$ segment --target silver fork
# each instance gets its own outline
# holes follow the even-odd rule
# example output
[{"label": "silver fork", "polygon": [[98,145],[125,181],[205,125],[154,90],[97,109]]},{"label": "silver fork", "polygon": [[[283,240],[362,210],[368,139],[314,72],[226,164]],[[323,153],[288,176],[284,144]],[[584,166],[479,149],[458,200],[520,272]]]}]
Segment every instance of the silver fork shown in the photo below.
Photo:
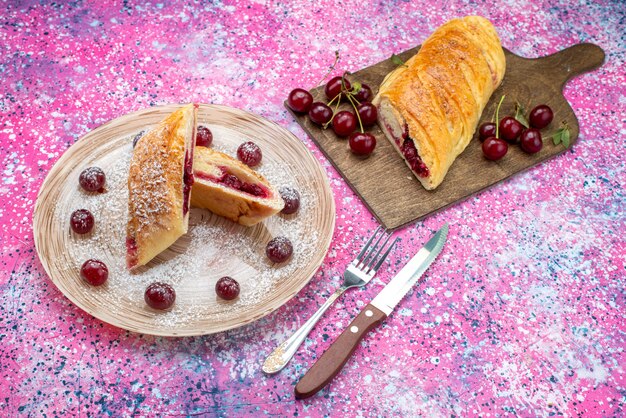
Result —
[{"label": "silver fork", "polygon": [[393,234],[383,231],[379,234],[382,229],[380,226],[369,239],[359,254],[347,267],[343,276],[343,283],[327,300],[310,319],[301,326],[293,335],[278,346],[266,359],[261,370],[268,374],[276,373],[284,368],[296,352],[299,347],[327,309],[349,288],[364,286],[372,279],[398,240],[397,238],[383,251]]}]

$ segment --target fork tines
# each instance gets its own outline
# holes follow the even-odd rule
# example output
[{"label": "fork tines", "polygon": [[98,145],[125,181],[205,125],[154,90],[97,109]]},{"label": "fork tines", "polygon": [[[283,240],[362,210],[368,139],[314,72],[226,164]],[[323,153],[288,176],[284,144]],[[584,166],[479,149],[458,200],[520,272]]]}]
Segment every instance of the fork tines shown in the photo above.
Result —
[{"label": "fork tines", "polygon": [[398,240],[397,238],[390,244],[384,252],[382,251],[387,245],[392,236],[392,232],[388,232],[379,226],[368,240],[359,254],[356,258],[354,266],[362,270],[367,274],[375,273],[387,257],[391,250]]}]

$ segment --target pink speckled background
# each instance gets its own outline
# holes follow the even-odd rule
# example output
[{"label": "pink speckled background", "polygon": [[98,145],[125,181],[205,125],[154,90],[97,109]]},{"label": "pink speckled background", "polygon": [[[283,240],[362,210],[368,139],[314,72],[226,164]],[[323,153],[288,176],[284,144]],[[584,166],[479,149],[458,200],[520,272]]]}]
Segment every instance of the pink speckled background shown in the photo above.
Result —
[{"label": "pink speckled background", "polygon": [[[553,1],[485,2],[322,1],[266,2],[64,2],[0,1],[0,107],[2,114],[0,136],[0,264],[0,416],[421,416],[623,416],[626,412],[625,353],[625,167],[626,136],[625,37],[626,6],[621,1]],[[280,310],[249,326],[212,336],[172,339],[132,334],[102,323],[73,306],[45,275],[34,249],[31,221],[36,193],[54,162],[79,137],[112,118],[153,105],[192,101],[224,104],[255,112],[291,130],[308,146],[328,172],[337,202],[337,225],[330,253],[310,284]],[[281,105],[289,90],[297,86],[314,87],[339,49],[342,59],[338,70],[356,70],[420,43],[433,29],[452,17],[481,14],[493,20],[505,46],[521,56],[535,57],[552,53],[578,42],[595,42],[608,53],[604,67],[569,82],[564,92],[580,121],[581,139],[570,151],[473,198],[399,231],[402,243],[375,283],[348,294],[325,316],[289,366],[277,376],[265,377],[259,368],[265,354],[306,320],[338,283],[341,272],[359,246],[353,236],[367,236],[377,223]],[[427,281],[409,295],[384,325],[371,333],[338,377],[317,397],[304,401],[293,400],[293,385],[360,309],[440,224],[451,223],[449,241],[437,263],[427,272]]]}]

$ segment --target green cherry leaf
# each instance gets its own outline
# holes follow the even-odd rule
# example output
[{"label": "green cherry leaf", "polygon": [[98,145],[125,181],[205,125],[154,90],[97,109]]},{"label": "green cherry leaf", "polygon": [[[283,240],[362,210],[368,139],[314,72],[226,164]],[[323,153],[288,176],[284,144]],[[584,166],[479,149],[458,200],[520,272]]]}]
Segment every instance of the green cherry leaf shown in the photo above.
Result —
[{"label": "green cherry leaf", "polygon": [[391,59],[392,63],[396,65],[397,66],[406,66],[404,61],[398,56],[396,54],[392,54]]},{"label": "green cherry leaf", "polygon": [[564,128],[563,131],[561,141],[562,139],[563,145],[567,148],[569,148],[570,144],[570,138],[571,140],[570,132],[568,128]]},{"label": "green cherry leaf", "polygon": [[525,110],[519,102],[515,102],[515,119],[523,125],[524,127],[529,128],[529,123],[525,115]]},{"label": "green cherry leaf", "polygon": [[554,145],[557,145],[561,143],[563,132],[563,128],[561,128],[555,132],[552,137]]}]

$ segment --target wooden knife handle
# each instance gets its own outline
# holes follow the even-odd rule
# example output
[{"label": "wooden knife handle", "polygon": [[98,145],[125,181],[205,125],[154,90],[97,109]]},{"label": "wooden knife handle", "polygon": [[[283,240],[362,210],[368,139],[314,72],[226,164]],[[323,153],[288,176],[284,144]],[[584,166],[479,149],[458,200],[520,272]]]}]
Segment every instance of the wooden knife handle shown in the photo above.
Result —
[{"label": "wooden knife handle", "polygon": [[299,381],[295,388],[295,395],[297,399],[303,399],[314,395],[331,381],[343,367],[357,347],[360,341],[368,332],[371,329],[385,319],[387,315],[369,303],[348,326]]}]

